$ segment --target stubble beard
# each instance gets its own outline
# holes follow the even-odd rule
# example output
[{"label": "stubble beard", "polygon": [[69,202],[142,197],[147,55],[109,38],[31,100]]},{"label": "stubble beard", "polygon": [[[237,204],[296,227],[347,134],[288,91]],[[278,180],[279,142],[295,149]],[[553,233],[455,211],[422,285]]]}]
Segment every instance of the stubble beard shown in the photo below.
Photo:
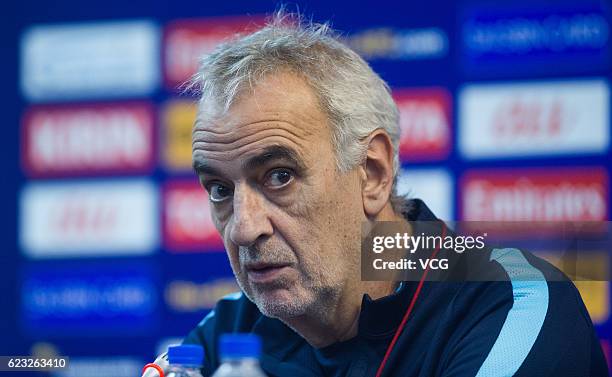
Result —
[{"label": "stubble beard", "polygon": [[[303,268],[297,263],[297,259],[277,249],[274,253],[263,253],[249,248],[240,252],[240,259],[239,272],[234,271],[237,282],[249,300],[255,304],[263,315],[282,320],[288,320],[298,317],[306,316],[319,319],[325,322],[340,298],[344,287],[342,281],[337,281],[337,277],[341,272],[325,261],[320,255],[314,260],[310,260],[307,264],[311,268]],[[284,262],[293,261],[292,267],[296,269],[298,279],[282,275],[273,282],[262,284],[256,284],[249,282],[247,271],[242,268],[246,260],[254,261],[260,259],[269,262]],[[283,299],[278,299],[279,295]]]},{"label": "stubble beard", "polygon": [[[314,286],[305,282],[301,279],[297,282],[285,277],[281,277],[271,284],[260,284],[256,285],[249,283],[245,274],[243,274],[244,279],[237,277],[238,283],[244,293],[258,308],[262,314],[268,317],[286,320],[307,315],[315,315],[319,316],[323,312],[330,297],[334,296],[334,289],[320,286]],[[277,296],[280,295],[282,299],[268,297],[273,295]],[[281,292],[271,293],[276,290],[285,292]]]},{"label": "stubble beard", "polygon": [[[343,289],[339,283],[325,282],[318,279],[307,279],[300,270],[298,280],[283,276],[271,283],[256,285],[248,281],[248,275],[244,272],[236,275],[237,282],[247,298],[256,305],[261,313],[265,316],[278,319],[285,322],[298,317],[305,317],[316,318],[323,322],[327,322],[327,317],[334,311],[330,308],[335,307]],[[274,289],[280,292],[273,293]]]}]

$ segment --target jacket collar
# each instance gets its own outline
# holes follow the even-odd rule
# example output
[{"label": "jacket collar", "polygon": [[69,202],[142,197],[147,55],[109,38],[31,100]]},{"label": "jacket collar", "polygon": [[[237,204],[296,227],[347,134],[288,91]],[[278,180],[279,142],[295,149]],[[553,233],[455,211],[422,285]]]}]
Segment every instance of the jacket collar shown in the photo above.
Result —
[{"label": "jacket collar", "polygon": [[[359,322],[359,335],[368,338],[378,338],[392,336],[399,325],[414,293],[419,282],[409,281],[402,281],[394,292],[390,295],[374,300],[367,294],[363,296]],[[427,225],[423,226],[419,224],[431,224],[430,222],[439,221],[436,217],[421,199],[413,199],[407,201],[405,206],[404,217],[407,221],[418,222],[413,224],[420,228],[414,230],[415,234],[423,232],[427,234],[438,233],[438,227],[433,229]]]}]

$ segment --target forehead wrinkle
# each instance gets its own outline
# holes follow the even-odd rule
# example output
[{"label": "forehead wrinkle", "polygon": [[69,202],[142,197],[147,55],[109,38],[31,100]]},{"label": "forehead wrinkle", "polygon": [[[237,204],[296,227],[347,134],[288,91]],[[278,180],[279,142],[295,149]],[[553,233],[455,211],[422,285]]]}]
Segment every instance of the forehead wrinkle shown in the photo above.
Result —
[{"label": "forehead wrinkle", "polygon": [[263,122],[253,123],[248,126],[254,125],[247,130],[245,128],[229,130],[225,132],[216,132],[205,129],[193,130],[192,147],[198,143],[203,143],[222,144],[230,146],[235,143],[241,140],[256,137],[260,134],[281,133],[285,133],[297,139],[309,139],[308,135],[303,135],[296,131],[296,127],[285,127],[289,123],[281,122],[276,122],[272,123],[265,121]]},{"label": "forehead wrinkle", "polygon": [[[276,134],[271,136],[248,143],[230,151],[209,150],[201,148],[194,147],[193,154],[194,165],[200,161],[214,160],[224,162],[233,161],[243,157],[246,153],[253,153],[264,150],[269,147],[274,146],[284,147],[293,150],[300,157],[301,161],[306,162],[306,160],[303,146],[299,143],[286,137],[285,137]],[[255,143],[263,143],[263,145],[250,149],[249,147]],[[266,142],[266,140],[271,138],[274,140]],[[278,142],[283,140],[287,140],[287,142]]]},{"label": "forehead wrinkle", "polygon": [[327,119],[318,119],[317,115],[291,110],[285,111],[259,111],[255,120],[251,117],[242,115],[229,115],[215,119],[203,119],[197,116],[192,133],[194,134],[198,132],[206,132],[220,136],[228,134],[243,127],[264,123],[291,127],[281,127],[293,129],[296,136],[303,137],[312,136],[323,127],[317,127],[322,123],[327,123]]},{"label": "forehead wrinkle", "polygon": [[271,138],[278,138],[282,140],[286,140],[289,144],[293,144],[297,145],[301,148],[306,148],[305,140],[295,136],[291,133],[276,129],[277,130],[266,130],[252,134],[251,135],[227,142],[215,140],[210,141],[194,140],[192,143],[192,151],[200,150],[210,152],[222,152],[227,153],[231,151],[238,150],[255,143],[262,142]]}]

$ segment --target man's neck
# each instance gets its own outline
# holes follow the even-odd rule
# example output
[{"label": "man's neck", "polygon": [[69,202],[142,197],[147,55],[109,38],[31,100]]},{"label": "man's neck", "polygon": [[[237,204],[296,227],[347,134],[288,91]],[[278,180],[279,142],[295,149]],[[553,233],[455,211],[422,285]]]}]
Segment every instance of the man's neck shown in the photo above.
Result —
[{"label": "man's neck", "polygon": [[[316,348],[326,347],[332,344],[350,339],[357,335],[363,295],[367,294],[374,300],[392,294],[398,285],[398,281],[362,281],[358,279],[347,284],[337,297],[333,298],[327,303],[320,303],[319,308],[325,308],[325,310],[320,309],[302,316],[281,320],[306,340],[309,344]],[[410,226],[402,216],[394,213],[390,206],[377,217],[376,221],[397,221],[405,223],[409,232],[411,232]],[[357,270],[354,274],[360,274]]]},{"label": "man's neck", "polygon": [[344,292],[341,299],[331,309],[324,312],[313,313],[309,313],[305,315],[282,321],[306,340],[309,344],[316,348],[322,348],[335,343],[351,339],[357,335],[358,330],[362,299],[364,294],[368,294],[373,300],[392,294],[397,286],[397,282],[392,281],[374,282],[359,282],[362,287],[350,289],[351,292]]}]

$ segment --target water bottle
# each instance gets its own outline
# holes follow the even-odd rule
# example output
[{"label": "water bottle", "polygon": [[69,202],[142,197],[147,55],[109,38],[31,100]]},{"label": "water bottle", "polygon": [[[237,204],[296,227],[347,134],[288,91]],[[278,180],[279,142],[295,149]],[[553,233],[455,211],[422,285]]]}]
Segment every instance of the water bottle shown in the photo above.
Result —
[{"label": "water bottle", "polygon": [[259,358],[261,351],[261,342],[258,336],[251,334],[225,334],[220,337],[219,349],[222,363],[215,372],[212,377],[266,377],[259,365]]},{"label": "water bottle", "polygon": [[202,377],[200,370],[201,369],[204,356],[203,346],[190,344],[185,344],[181,345],[168,346],[168,356],[169,368],[166,377]]}]

